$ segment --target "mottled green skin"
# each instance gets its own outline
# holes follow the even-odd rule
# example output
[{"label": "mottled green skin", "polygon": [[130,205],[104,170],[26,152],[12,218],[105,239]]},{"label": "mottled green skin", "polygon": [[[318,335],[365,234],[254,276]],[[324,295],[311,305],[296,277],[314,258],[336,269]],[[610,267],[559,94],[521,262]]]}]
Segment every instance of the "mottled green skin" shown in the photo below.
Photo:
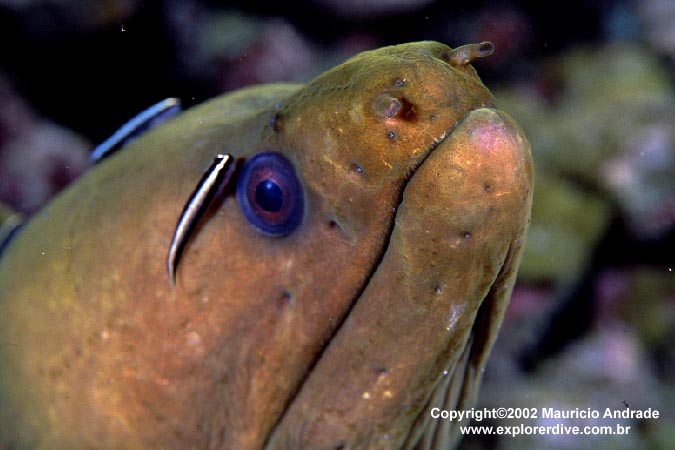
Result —
[{"label": "mottled green skin", "polygon": [[[520,129],[504,114],[493,109],[493,99],[470,66],[448,64],[449,47],[428,41],[365,52],[305,85],[259,86],[214,99],[153,130],[98,166],[33,218],[0,259],[0,448],[72,448],[383,449],[429,447],[453,440],[453,431],[428,417],[431,404],[469,407],[510,294],[529,219],[533,177],[529,149]],[[191,191],[216,153],[228,152],[238,159],[271,150],[282,153],[294,164],[305,191],[305,217],[300,227],[285,238],[263,237],[248,225],[230,192],[217,203],[189,241],[178,266],[176,287],[169,283],[164,263],[176,221]],[[404,105],[392,118],[382,111],[390,96]]]}]

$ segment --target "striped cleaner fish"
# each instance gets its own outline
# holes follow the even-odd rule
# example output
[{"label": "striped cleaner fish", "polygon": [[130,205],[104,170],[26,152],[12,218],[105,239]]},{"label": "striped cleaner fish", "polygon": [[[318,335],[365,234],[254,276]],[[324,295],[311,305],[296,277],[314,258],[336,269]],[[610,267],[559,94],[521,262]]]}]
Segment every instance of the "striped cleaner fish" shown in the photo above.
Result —
[{"label": "striped cleaner fish", "polygon": [[419,42],[362,53],[304,85],[286,84],[256,86],[231,93],[179,113],[177,100],[162,101],[132,120],[91,155],[101,162],[28,221],[5,246],[0,261],[0,443],[2,449],[376,449],[448,449],[458,438],[456,423],[431,418],[431,408],[464,409],[471,407],[513,287],[529,221],[534,178],[529,146],[520,128],[496,105],[469,62],[494,50],[489,42],[452,49],[436,42]]}]

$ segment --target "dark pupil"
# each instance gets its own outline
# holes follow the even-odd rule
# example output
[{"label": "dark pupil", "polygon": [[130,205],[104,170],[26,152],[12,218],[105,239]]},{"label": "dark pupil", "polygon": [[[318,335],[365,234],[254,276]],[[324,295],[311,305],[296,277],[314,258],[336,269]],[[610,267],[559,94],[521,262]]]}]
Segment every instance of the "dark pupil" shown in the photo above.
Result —
[{"label": "dark pupil", "polygon": [[279,186],[271,180],[265,180],[256,185],[255,196],[255,201],[264,211],[274,212],[278,211],[282,208],[283,202],[283,193]]}]

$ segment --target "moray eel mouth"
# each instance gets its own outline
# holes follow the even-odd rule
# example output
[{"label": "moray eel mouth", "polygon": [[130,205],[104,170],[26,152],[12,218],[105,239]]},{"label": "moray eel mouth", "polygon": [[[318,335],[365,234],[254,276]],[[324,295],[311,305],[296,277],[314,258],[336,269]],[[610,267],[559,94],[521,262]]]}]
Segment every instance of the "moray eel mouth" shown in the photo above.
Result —
[{"label": "moray eel mouth", "polygon": [[472,407],[484,365],[499,328],[515,279],[531,198],[531,172],[529,147],[519,128],[508,116],[494,109],[482,108],[471,111],[433,143],[421,162],[410,173],[403,185],[390,229],[388,242],[361,292],[352,302],[351,308],[301,384],[266,441],[265,449],[302,448],[324,449],[397,448],[446,448],[458,437],[451,424],[430,419],[430,408],[459,409]]}]

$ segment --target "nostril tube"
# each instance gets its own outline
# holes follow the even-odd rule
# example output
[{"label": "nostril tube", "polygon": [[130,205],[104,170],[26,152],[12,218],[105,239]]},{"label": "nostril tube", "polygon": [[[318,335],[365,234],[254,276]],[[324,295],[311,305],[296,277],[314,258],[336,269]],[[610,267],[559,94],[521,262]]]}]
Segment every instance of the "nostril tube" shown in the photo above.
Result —
[{"label": "nostril tube", "polygon": [[373,105],[373,109],[378,116],[383,117],[388,119],[392,118],[398,114],[401,109],[402,105],[399,99],[388,94],[383,94],[377,97]]},{"label": "nostril tube", "polygon": [[462,66],[471,63],[473,60],[491,55],[494,51],[494,45],[488,41],[487,41],[476,44],[469,44],[455,48],[447,54],[447,62],[454,66]]}]

